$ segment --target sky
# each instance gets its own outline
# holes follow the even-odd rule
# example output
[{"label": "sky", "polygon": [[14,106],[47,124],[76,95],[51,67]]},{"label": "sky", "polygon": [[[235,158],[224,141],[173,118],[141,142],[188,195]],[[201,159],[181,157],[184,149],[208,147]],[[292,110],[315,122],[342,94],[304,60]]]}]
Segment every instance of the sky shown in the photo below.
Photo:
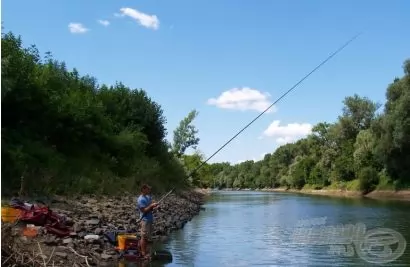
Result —
[{"label": "sky", "polygon": [[55,59],[65,61],[68,68],[77,68],[81,74],[88,74],[97,78],[99,83],[111,85],[119,81],[132,88],[144,89],[152,99],[161,105],[167,120],[168,139],[172,141],[172,134],[179,122],[194,108],[200,113],[194,122],[199,131],[199,149],[207,158],[328,56],[354,35],[363,32],[361,36],[296,88],[211,159],[209,163],[225,161],[236,163],[246,160],[258,160],[281,145],[297,140],[309,134],[313,125],[321,121],[334,122],[341,113],[344,97],[358,94],[384,104],[386,88],[395,78],[403,75],[403,61],[410,57],[410,1],[352,0],[327,1],[265,0],[252,1],[226,0],[118,0],[114,1],[86,0],[54,1],[2,0],[2,19],[4,30],[21,35],[25,46],[35,44],[42,53],[51,51]]}]

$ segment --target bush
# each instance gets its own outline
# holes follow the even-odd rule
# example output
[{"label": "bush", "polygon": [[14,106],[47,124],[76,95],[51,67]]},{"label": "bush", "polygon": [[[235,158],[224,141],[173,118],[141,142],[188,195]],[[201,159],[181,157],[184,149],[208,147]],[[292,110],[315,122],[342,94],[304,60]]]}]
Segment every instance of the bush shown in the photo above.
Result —
[{"label": "bush", "polygon": [[346,189],[349,191],[360,191],[360,181],[357,179],[355,179],[346,183]]},{"label": "bush", "polygon": [[367,167],[360,169],[358,173],[359,185],[359,189],[365,194],[375,189],[378,183],[379,178],[378,173],[373,167]]},{"label": "bush", "polygon": [[395,189],[395,185],[393,181],[388,174],[386,169],[384,168],[383,170],[379,172],[378,176],[379,178],[379,182],[376,188],[379,190],[393,190]]}]

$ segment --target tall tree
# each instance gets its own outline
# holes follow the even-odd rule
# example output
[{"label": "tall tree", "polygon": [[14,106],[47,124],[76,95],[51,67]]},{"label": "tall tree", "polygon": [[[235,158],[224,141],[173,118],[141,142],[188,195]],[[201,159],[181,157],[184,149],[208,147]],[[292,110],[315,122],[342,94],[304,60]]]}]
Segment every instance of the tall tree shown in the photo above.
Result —
[{"label": "tall tree", "polygon": [[410,184],[410,60],[407,60],[403,67],[405,76],[400,79],[397,79],[388,87],[386,95],[387,101],[385,105],[385,113],[382,117],[379,125],[380,129],[374,129],[378,132],[376,137],[380,141],[377,148],[379,157],[382,158],[385,164],[389,175],[400,183],[408,185]]},{"label": "tall tree", "polygon": [[195,110],[192,110],[184,119],[180,121],[179,125],[174,131],[173,142],[172,147],[172,151],[179,159],[185,153],[188,148],[196,149],[198,144],[200,140],[197,136],[198,132],[197,128],[193,124],[194,119],[200,114]]}]

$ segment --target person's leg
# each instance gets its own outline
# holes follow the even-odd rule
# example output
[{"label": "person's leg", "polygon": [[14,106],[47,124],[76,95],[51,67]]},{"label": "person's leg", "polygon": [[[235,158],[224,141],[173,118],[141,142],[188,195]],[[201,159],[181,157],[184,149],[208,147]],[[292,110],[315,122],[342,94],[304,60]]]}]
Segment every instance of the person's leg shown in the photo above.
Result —
[{"label": "person's leg", "polygon": [[140,231],[141,235],[140,242],[141,253],[143,257],[145,257],[147,252],[147,222],[145,221],[141,221],[141,227]]},{"label": "person's leg", "polygon": [[145,245],[146,243],[145,248],[144,258],[148,260],[152,259],[151,258],[150,244],[151,240],[152,230],[152,222],[146,222],[145,229]]},{"label": "person's leg", "polygon": [[146,228],[147,238],[147,242],[150,243],[152,242],[152,232],[153,224],[154,223],[151,222],[147,223]]}]

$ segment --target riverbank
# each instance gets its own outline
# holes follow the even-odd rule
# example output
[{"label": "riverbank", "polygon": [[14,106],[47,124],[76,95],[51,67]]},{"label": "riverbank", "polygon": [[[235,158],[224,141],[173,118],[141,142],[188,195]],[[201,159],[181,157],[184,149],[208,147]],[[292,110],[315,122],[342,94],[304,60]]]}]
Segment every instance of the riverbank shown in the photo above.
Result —
[{"label": "riverbank", "polygon": [[364,197],[373,199],[388,200],[393,200],[410,201],[410,190],[408,189],[393,191],[395,190],[375,190],[370,192],[366,194],[362,194],[362,192],[356,190],[340,189],[333,189],[329,188],[323,189],[316,189],[304,188],[299,190],[297,189],[293,189],[282,187],[277,188],[264,188],[260,189],[238,188],[225,188],[220,191],[250,191],[273,192],[281,192],[302,194],[313,195],[318,195],[340,197],[347,197],[362,198]]},{"label": "riverbank", "polygon": [[259,189],[258,191],[280,192],[297,193],[301,194],[318,195],[330,196],[343,197],[354,197],[359,198],[363,197],[375,199],[398,200],[406,201],[410,201],[410,190],[400,190],[396,191],[392,190],[375,190],[370,192],[366,194],[362,194],[362,192],[353,190],[335,189],[303,189],[299,190],[295,189],[279,188],[266,188],[264,189]]},{"label": "riverbank", "polygon": [[[39,261],[41,266],[45,266],[43,259],[50,262],[48,266],[70,266],[74,263],[87,266],[86,259],[90,265],[98,265],[111,264],[117,260],[117,253],[114,246],[110,244],[104,234],[109,232],[118,231],[138,233],[140,228],[137,223],[138,215],[135,211],[135,196],[122,196],[113,198],[103,197],[98,198],[88,197],[78,197],[74,199],[58,198],[50,208],[55,212],[66,217],[66,222],[72,225],[70,236],[61,238],[48,233],[40,226],[36,237],[30,238],[21,234],[21,228],[2,223],[2,266],[7,266],[24,261]],[[157,242],[165,241],[170,233],[183,228],[185,224],[200,212],[206,199],[207,191],[203,190],[194,190],[176,194],[171,194],[161,204],[154,213],[154,220],[152,241]],[[90,234],[98,236],[98,238],[86,241],[85,237]],[[8,264],[4,265],[9,256]],[[22,255],[26,255],[25,259]]]}]

